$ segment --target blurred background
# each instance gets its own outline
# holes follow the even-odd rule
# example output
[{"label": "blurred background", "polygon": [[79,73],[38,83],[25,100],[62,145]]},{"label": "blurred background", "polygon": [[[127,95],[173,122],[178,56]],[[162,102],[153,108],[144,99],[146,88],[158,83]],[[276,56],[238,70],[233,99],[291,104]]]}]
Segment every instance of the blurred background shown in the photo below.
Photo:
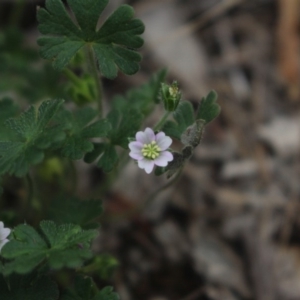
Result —
[{"label": "blurred background", "polygon": [[[184,169],[180,181],[154,199],[151,203],[139,210],[147,196],[164,184],[166,179],[145,174],[132,161],[123,170],[118,179],[104,197],[106,211],[100,235],[94,246],[95,251],[112,254],[120,263],[109,283],[114,285],[123,300],[300,300],[300,294],[300,84],[299,62],[300,48],[300,0],[294,0],[122,0],[111,0],[105,12],[106,16],[121,4],[127,3],[134,7],[136,14],[146,25],[145,44],[141,51],[143,58],[140,72],[130,77],[120,74],[115,81],[104,80],[106,103],[115,95],[146,82],[155,71],[168,67],[168,82],[178,80],[184,99],[196,104],[212,89],[217,91],[222,111],[219,117],[207,126],[201,143]],[[45,1],[23,0],[0,0],[0,96],[10,96],[25,108],[29,104],[24,99],[36,102],[52,97],[64,97],[64,77],[52,70],[49,64],[38,58],[36,40],[39,35],[35,15],[37,5],[43,6]],[[100,193],[96,186],[107,176],[94,166],[78,162],[78,193],[83,196]],[[147,120],[144,126],[153,125],[160,116],[159,111]],[[11,198],[22,192],[16,186],[11,186]],[[9,25],[16,25],[18,29],[11,30]],[[2,205],[2,212],[8,208]],[[22,40],[18,31],[23,33]]]}]

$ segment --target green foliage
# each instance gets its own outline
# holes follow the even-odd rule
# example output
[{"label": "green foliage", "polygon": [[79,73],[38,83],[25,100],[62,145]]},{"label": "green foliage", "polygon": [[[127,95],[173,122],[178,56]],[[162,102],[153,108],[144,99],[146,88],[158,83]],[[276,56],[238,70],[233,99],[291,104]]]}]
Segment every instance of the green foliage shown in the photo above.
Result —
[{"label": "green foliage", "polygon": [[200,119],[204,120],[206,124],[210,122],[219,115],[219,114],[221,110],[220,106],[216,103],[218,95],[215,91],[210,91],[207,96],[202,98],[198,111],[196,115],[196,119]]},{"label": "green foliage", "polygon": [[10,93],[11,92],[21,98],[32,103],[48,98],[56,98],[63,97],[64,93],[59,82],[60,78],[57,71],[52,68],[49,63],[40,64],[39,60],[39,56],[35,49],[31,48],[28,48],[24,42],[23,36],[19,28],[9,27],[3,30],[2,40],[0,36],[0,92]]},{"label": "green foliage", "polygon": [[75,268],[81,266],[85,260],[91,258],[92,254],[89,248],[91,240],[97,235],[97,231],[93,230],[82,230],[80,226],[71,224],[65,224],[57,226],[53,221],[42,221],[40,224],[41,233],[37,232],[34,228],[28,225],[18,225],[13,232],[13,238],[2,249],[1,256],[8,260],[3,269],[3,274],[7,275],[13,273],[25,274],[30,272],[42,263],[47,265],[52,269],[60,269],[64,267]]},{"label": "green foliage", "polygon": [[21,276],[17,274],[13,274],[5,278],[0,274],[0,282],[1,300],[57,300],[59,296],[59,292],[56,283],[52,281],[49,277],[43,276],[37,277],[36,274],[30,274]]},{"label": "green foliage", "polygon": [[108,254],[101,254],[103,255],[98,255],[94,257],[92,261],[86,266],[82,268],[81,267],[81,272],[86,273],[84,274],[97,273],[100,277],[101,279],[105,279],[105,280],[109,279],[112,275],[115,269],[119,264],[117,260],[112,256]]},{"label": "green foliage", "polygon": [[88,103],[94,102],[96,99],[96,86],[95,81],[93,77],[86,74],[80,78],[73,79],[68,85],[66,89],[68,95],[72,101],[78,105],[84,105]]},{"label": "green foliage", "polygon": [[87,163],[91,163],[99,157],[97,164],[105,172],[110,172],[115,166],[118,162],[118,156],[116,151],[115,146],[120,146],[126,149],[128,148],[128,137],[132,137],[137,132],[141,125],[143,119],[143,115],[136,109],[131,109],[129,108],[122,111],[115,109],[108,114],[107,119],[111,126],[111,128],[107,135],[108,140],[109,138],[109,143],[94,143],[94,150],[89,153],[87,153],[84,159]]},{"label": "green foliage", "polygon": [[108,286],[104,288],[100,291],[95,291],[94,287],[94,283],[90,277],[77,276],[75,279],[74,289],[70,289],[62,296],[61,300],[118,300],[120,299],[118,295],[114,292],[112,287]]},{"label": "green foliage", "polygon": [[144,25],[139,19],[133,19],[134,12],[131,6],[125,5],[120,6],[103,24],[99,30],[96,29],[99,17],[108,3],[108,0],[67,0],[79,26],[74,23],[67,12],[61,0],[46,0],[46,7],[38,10],[37,17],[40,24],[38,28],[43,35],[52,35],[49,37],[42,37],[38,39],[38,43],[41,47],[40,54],[44,58],[53,60],[53,64],[54,68],[61,70],[65,67],[78,51],[85,46],[91,47],[97,59],[101,73],[106,77],[111,79],[117,76],[118,67],[124,74],[133,74],[137,72],[139,68],[138,63],[142,57],[133,50],[142,46],[143,41],[140,36],[144,30]]},{"label": "green foliage", "polygon": [[108,133],[110,129],[110,124],[104,119],[92,122],[97,115],[97,111],[89,107],[85,107],[76,111],[72,114],[71,112],[65,110],[61,112],[57,120],[63,124],[66,131],[66,138],[61,146],[60,150],[63,156],[67,157],[74,160],[82,158],[86,152],[89,152],[93,150],[93,143],[88,139],[98,137],[105,137]]},{"label": "green foliage", "polygon": [[159,103],[159,95],[161,84],[164,80],[167,73],[166,69],[163,69],[151,76],[150,81],[137,88],[130,89],[125,96],[119,95],[115,96],[113,100],[113,107],[122,111],[126,108],[130,107],[138,110],[145,116],[149,115],[153,108],[153,103]]},{"label": "green foliage", "polygon": [[53,201],[50,207],[48,217],[55,222],[59,224],[68,223],[78,224],[83,228],[91,226],[91,222],[102,214],[103,210],[102,201],[98,200],[81,200],[75,197],[59,197]]},{"label": "green foliage", "polygon": [[11,99],[7,97],[6,97],[1,100],[0,101],[0,141],[9,139],[9,138],[13,133],[11,129],[5,126],[4,127],[4,122],[8,119],[16,116],[19,110],[18,106]]},{"label": "green foliage", "polygon": [[176,122],[172,121],[167,121],[164,125],[162,131],[163,131],[168,135],[172,137],[176,138],[180,140],[182,134],[188,127],[194,123],[194,111],[192,106],[190,102],[184,101],[180,103],[179,104],[176,110],[173,114],[173,116]]},{"label": "green foliage", "polygon": [[36,164],[42,161],[44,157],[44,150],[50,147],[52,143],[64,139],[64,134],[58,126],[53,126],[50,122],[62,104],[64,100],[48,100],[50,101],[45,101],[39,106],[38,110],[33,106],[16,118],[11,118],[5,121],[4,125],[13,130],[9,140],[2,140],[2,136],[0,143],[0,175],[7,172],[12,175],[21,176],[25,175],[31,165]]}]

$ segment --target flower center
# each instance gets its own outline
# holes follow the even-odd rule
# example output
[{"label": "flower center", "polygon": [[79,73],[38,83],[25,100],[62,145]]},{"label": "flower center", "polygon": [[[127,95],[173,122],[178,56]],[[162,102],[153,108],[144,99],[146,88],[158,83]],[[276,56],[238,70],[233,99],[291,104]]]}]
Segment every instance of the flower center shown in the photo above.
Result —
[{"label": "flower center", "polygon": [[154,160],[155,159],[158,157],[161,150],[158,146],[156,142],[154,141],[153,141],[149,144],[145,144],[141,151],[143,155],[145,158]]}]

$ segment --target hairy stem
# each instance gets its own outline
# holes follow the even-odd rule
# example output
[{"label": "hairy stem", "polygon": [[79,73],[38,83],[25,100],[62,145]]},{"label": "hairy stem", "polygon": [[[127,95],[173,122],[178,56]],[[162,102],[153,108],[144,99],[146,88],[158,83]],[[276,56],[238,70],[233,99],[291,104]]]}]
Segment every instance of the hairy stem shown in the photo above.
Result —
[{"label": "hairy stem", "polygon": [[165,111],[165,113],[161,119],[154,127],[154,131],[159,131],[165,123],[170,113],[168,110],[166,113]]},{"label": "hairy stem", "polygon": [[97,67],[97,63],[91,46],[89,45],[87,48],[87,53],[89,68],[92,75],[93,76],[96,83],[96,89],[98,104],[98,110],[101,117],[103,113],[102,103],[103,93],[103,89],[101,79],[100,79]]}]

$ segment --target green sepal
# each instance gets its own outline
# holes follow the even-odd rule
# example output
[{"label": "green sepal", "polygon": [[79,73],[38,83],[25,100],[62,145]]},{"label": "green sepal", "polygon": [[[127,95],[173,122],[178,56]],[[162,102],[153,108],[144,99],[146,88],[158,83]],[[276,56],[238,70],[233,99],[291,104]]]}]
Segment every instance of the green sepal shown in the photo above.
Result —
[{"label": "green sepal", "polygon": [[162,101],[164,105],[165,110],[171,112],[175,111],[181,99],[181,93],[179,90],[177,81],[175,81],[170,85],[163,83],[161,83],[161,95]]}]

